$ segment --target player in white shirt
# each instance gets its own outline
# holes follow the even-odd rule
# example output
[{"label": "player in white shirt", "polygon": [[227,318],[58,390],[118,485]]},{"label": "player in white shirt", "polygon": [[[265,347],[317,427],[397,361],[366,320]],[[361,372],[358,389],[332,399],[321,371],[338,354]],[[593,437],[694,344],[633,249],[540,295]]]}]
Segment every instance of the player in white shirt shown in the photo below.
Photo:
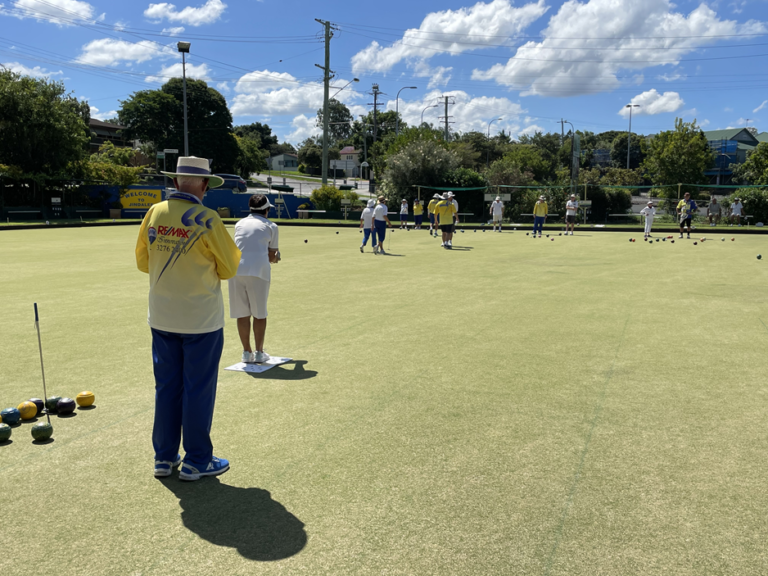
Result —
[{"label": "player in white shirt", "polygon": [[407,228],[408,224],[407,225],[408,219],[408,203],[406,199],[402,199],[399,213],[400,221],[400,229]]},{"label": "player in white shirt", "polygon": [[739,227],[741,226],[740,221],[742,214],[743,206],[739,198],[735,198],[733,203],[731,205],[731,226],[735,220]]},{"label": "player in white shirt", "polygon": [[374,246],[374,253],[386,254],[383,248],[383,244],[386,234],[386,227],[391,227],[391,223],[388,218],[388,209],[386,205],[384,196],[378,196],[378,204],[375,206],[373,214],[373,225],[376,238],[375,237],[376,243]]},{"label": "player in white shirt", "polygon": [[[244,349],[242,361],[260,363],[268,361],[270,357],[264,350],[264,343],[267,321],[267,302],[271,280],[271,265],[280,262],[278,246],[278,226],[266,218],[272,206],[266,196],[261,194],[250,197],[249,204],[251,215],[237,222],[235,226],[234,241],[242,253],[236,276],[229,280],[230,317],[237,319],[238,332]],[[254,348],[250,346],[251,316],[253,320]]]},{"label": "player in white shirt", "polygon": [[651,200],[649,200],[646,207],[639,212],[645,217],[645,225],[644,238],[647,238],[651,237],[651,230],[654,218],[656,211]]},{"label": "player in white shirt", "polygon": [[565,234],[567,237],[569,226],[570,228],[570,235],[573,235],[573,231],[576,219],[578,209],[579,205],[576,197],[573,193],[570,198],[566,204],[566,229]]},{"label": "player in white shirt", "polygon": [[374,199],[368,199],[367,206],[363,211],[361,215],[361,220],[360,227],[363,231],[364,237],[360,247],[360,251],[362,254],[370,236],[372,247],[375,245],[375,235],[373,229],[373,214],[375,203]]},{"label": "player in white shirt", "polygon": [[504,205],[499,196],[498,195],[491,204],[490,210],[490,214],[493,220],[493,230],[495,233],[497,224],[498,224],[499,232],[501,232],[503,212]]}]

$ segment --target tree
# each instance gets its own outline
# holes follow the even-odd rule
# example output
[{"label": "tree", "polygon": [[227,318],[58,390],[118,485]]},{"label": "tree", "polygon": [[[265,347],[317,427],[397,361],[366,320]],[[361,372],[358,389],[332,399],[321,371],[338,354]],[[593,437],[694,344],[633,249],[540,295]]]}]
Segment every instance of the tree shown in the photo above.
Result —
[{"label": "tree", "polygon": [[536,132],[533,136],[527,135],[522,135],[519,140],[520,144],[532,146],[538,150],[546,165],[546,172],[544,177],[539,180],[543,182],[557,180],[556,171],[559,166],[570,166],[571,148],[570,138],[567,135],[565,139],[561,144],[561,134],[551,133],[544,134],[540,132]]},{"label": "tree", "polygon": [[271,145],[269,151],[270,156],[274,156],[282,154],[297,154],[296,148],[291,144],[287,142]]},{"label": "tree", "polygon": [[521,173],[530,173],[536,181],[541,182],[545,181],[550,176],[551,164],[546,161],[542,154],[542,149],[532,145],[518,144],[509,147],[504,157],[508,162],[519,167]]},{"label": "tree", "polygon": [[314,190],[311,194],[310,199],[317,208],[323,210],[337,211],[341,210],[341,201],[344,197],[343,193],[332,185],[325,184]]},{"label": "tree", "polygon": [[387,184],[387,190],[399,197],[409,199],[415,197],[416,190],[412,186],[419,185],[427,187],[431,186],[440,187],[445,183],[445,178],[447,174],[458,168],[458,160],[454,154],[445,148],[439,143],[428,140],[421,141],[416,140],[409,143],[401,151],[387,158],[387,167],[384,177]]},{"label": "tree", "polygon": [[[352,123],[354,118],[347,106],[335,99],[329,99],[329,113],[328,146],[338,146],[339,143],[350,138],[352,134]],[[323,129],[323,110],[321,107],[317,112],[317,126]]]},{"label": "tree", "polygon": [[300,146],[298,152],[298,157],[299,163],[309,168],[321,169],[322,165],[322,146],[318,145],[315,141],[308,137]]},{"label": "tree", "polygon": [[[672,186],[666,193],[667,197],[677,197],[677,183],[702,184],[706,182],[707,178],[704,172],[714,164],[714,152],[709,148],[707,138],[697,125],[695,121],[687,123],[678,117],[675,122],[675,130],[661,132],[650,142],[649,153],[642,166],[651,180],[655,184],[664,184]],[[690,192],[695,195],[695,189]]]},{"label": "tree", "polygon": [[111,142],[105,142],[99,148],[98,152],[90,155],[90,161],[96,163],[107,163],[122,166],[130,166],[134,167],[139,166],[135,149],[121,147],[117,147]]},{"label": "tree", "polygon": [[278,140],[277,136],[273,135],[270,127],[266,124],[256,122],[248,125],[240,125],[235,127],[234,130],[235,135],[242,138],[251,138],[260,142],[260,148],[269,151],[272,146],[278,145]]},{"label": "tree", "polygon": [[254,172],[259,173],[267,170],[267,164],[264,157],[264,153],[259,147],[255,138],[249,137],[236,137],[239,149],[239,153],[235,165],[236,173],[240,175],[245,179],[249,179]]},{"label": "tree", "polygon": [[[233,130],[231,113],[223,96],[201,80],[187,79],[188,138],[190,155],[212,159],[211,169],[215,172],[233,172],[240,152]],[[169,148],[184,149],[183,113],[183,93],[182,78],[172,78],[158,90],[141,91],[133,94],[128,100],[122,102],[118,115],[122,124],[126,126],[125,134],[127,138],[153,142],[158,150]]]},{"label": "tree", "polygon": [[754,150],[749,152],[745,163],[733,167],[733,176],[735,181],[755,185],[768,185],[768,143],[762,142]]},{"label": "tree", "polygon": [[22,172],[32,174],[55,174],[61,172],[69,163],[80,160],[85,154],[90,140],[89,119],[89,108],[87,102],[79,102],[71,93],[67,94],[64,83],[23,76],[6,69],[0,73],[0,163],[16,167]]},{"label": "tree", "polygon": [[[627,165],[627,146],[628,134],[625,132],[617,135],[614,139],[611,147],[610,156],[613,167],[626,169]],[[631,139],[630,162],[630,169],[638,169],[647,156],[648,148],[645,139],[642,135],[633,134]]]}]

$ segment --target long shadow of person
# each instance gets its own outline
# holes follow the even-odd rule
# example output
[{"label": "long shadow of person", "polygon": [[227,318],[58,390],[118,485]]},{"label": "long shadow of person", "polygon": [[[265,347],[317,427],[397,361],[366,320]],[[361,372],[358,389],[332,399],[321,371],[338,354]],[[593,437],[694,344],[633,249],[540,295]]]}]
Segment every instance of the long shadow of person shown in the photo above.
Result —
[{"label": "long shadow of person", "polygon": [[268,491],[257,488],[242,488],[222,484],[218,478],[208,478],[192,483],[180,482],[174,475],[161,481],[179,500],[183,510],[181,515],[184,526],[201,538],[219,546],[235,548],[245,558],[256,561],[275,561],[290,557],[300,552],[308,542],[303,523],[280,503],[272,499]]},{"label": "long shadow of person", "polygon": [[[296,360],[282,365],[276,366],[265,372],[259,373],[248,373],[253,379],[276,380],[302,380],[312,378],[316,376],[318,372],[314,370],[305,370],[304,366],[307,364],[307,361],[301,360]],[[294,369],[289,369],[286,367],[291,364],[294,364]]]}]

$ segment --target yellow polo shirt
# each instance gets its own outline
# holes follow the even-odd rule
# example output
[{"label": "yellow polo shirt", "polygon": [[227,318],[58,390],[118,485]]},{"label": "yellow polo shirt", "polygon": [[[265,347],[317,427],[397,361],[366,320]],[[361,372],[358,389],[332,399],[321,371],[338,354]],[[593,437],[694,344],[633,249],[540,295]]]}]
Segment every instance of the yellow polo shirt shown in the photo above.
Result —
[{"label": "yellow polo shirt", "polygon": [[533,212],[534,216],[538,216],[540,217],[548,215],[548,206],[546,202],[538,202],[534,206]]},{"label": "yellow polo shirt", "polygon": [[435,213],[435,208],[438,204],[438,200],[433,198],[429,203],[428,206],[428,211],[431,215]]},{"label": "yellow polo shirt", "polygon": [[435,214],[439,225],[452,225],[454,222],[454,216],[457,212],[456,208],[452,200],[443,200],[438,203],[435,209]]},{"label": "yellow polo shirt", "polygon": [[423,214],[423,205],[420,203],[414,203],[413,208],[413,212],[415,216],[418,216]]},{"label": "yellow polo shirt", "polygon": [[135,253],[138,269],[149,274],[150,285],[149,294],[148,323],[153,329],[184,334],[199,334],[212,332],[224,327],[224,307],[220,281],[235,277],[242,254],[216,212],[188,199],[171,199],[151,206],[140,227]]}]

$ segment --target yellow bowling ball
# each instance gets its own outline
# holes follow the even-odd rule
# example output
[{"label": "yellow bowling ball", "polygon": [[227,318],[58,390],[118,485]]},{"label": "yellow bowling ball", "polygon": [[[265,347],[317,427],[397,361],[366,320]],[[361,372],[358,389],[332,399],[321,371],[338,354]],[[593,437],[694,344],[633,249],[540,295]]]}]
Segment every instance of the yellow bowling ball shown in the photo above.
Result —
[{"label": "yellow bowling ball", "polygon": [[33,402],[25,401],[17,406],[19,412],[22,420],[30,420],[34,418],[37,414],[37,407]]},{"label": "yellow bowling ball", "polygon": [[78,406],[83,407],[87,407],[93,405],[95,401],[95,396],[93,392],[87,391],[83,391],[77,395],[76,400]]}]

